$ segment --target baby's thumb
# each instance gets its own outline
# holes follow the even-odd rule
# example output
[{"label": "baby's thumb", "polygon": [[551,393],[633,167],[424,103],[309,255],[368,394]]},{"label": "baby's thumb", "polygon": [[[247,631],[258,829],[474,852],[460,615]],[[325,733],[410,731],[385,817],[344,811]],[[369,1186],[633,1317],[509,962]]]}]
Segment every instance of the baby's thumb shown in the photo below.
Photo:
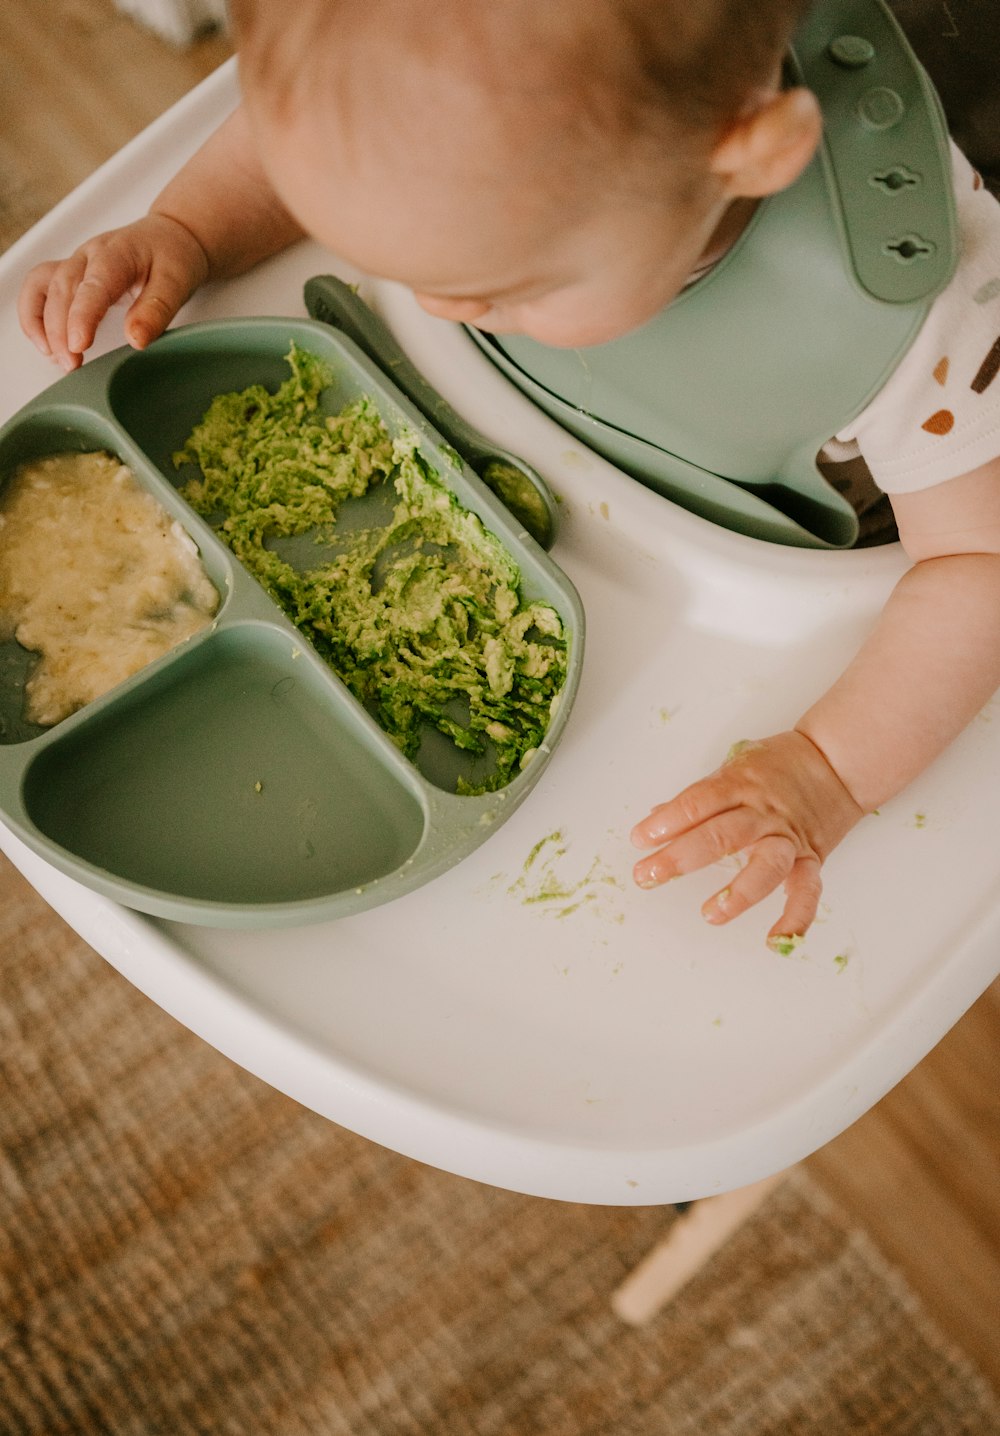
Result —
[{"label": "baby's thumb", "polygon": [[187,278],[167,273],[154,273],[130,307],[125,317],[124,330],[127,340],[134,348],[142,349],[163,333],[178,311],[190,296],[195,286]]}]

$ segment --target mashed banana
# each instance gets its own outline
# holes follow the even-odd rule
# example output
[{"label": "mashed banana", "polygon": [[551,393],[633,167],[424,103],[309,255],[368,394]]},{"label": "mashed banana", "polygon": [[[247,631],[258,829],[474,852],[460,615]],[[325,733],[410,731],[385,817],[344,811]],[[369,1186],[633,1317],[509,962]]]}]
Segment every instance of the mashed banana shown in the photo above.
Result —
[{"label": "mashed banana", "polygon": [[60,721],[209,624],[219,605],[219,595],[205,573],[193,541],[121,462],[104,452],[51,454],[21,467],[0,494],[0,642],[11,638],[39,655],[25,691],[25,717],[46,726]]}]

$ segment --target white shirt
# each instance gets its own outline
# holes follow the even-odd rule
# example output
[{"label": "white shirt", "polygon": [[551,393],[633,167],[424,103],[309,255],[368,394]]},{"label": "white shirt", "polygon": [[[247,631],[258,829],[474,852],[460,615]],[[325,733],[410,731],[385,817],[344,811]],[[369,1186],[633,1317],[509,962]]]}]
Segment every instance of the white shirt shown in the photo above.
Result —
[{"label": "white shirt", "polygon": [[822,452],[823,458],[836,463],[861,455],[878,487],[889,494],[919,491],[968,472],[1000,455],[1000,206],[962,153],[952,145],[960,253],[954,278],[934,301],[916,340],[876,397]]}]

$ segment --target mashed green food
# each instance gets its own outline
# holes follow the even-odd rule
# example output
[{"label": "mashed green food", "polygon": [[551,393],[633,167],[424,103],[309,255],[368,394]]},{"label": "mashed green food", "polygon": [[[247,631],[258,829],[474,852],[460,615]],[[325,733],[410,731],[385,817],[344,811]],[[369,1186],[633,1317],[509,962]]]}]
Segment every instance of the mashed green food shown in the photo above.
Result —
[{"label": "mashed green food", "polygon": [[[493,771],[482,784],[458,786],[466,792],[499,789],[525,765],[543,739],[566,676],[566,640],[560,616],[547,604],[522,602],[519,570],[505,549],[440,481],[418,453],[416,435],[392,439],[371,400],[359,398],[334,417],[321,413],[318,400],[333,376],[324,362],[291,346],[290,376],[273,395],[261,385],[217,397],[173,461],[196,464],[201,471],[181,491],[411,760],[428,725],[446,734],[457,747],[477,755],[493,749]],[[335,523],[344,500],[361,497],[381,483],[395,492],[390,522],[339,534]],[[308,534],[317,538],[316,564],[289,561],[281,541]]]}]

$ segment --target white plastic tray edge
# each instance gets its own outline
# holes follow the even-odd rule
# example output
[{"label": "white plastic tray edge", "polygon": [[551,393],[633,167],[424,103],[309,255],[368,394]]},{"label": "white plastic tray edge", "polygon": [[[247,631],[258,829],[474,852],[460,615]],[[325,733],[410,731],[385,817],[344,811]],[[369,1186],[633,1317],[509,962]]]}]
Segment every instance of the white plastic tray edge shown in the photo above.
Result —
[{"label": "white plastic tray edge", "polygon": [[[0,824],[0,847],[44,899],[67,918],[76,932],[148,998],[227,1057],[298,1102],[361,1135],[402,1154],[460,1176],[544,1198],[609,1205],[656,1205],[687,1201],[746,1184],[792,1165],[839,1135],[906,1074],[912,1063],[902,1054],[919,1035],[914,1024],[927,1025],[927,1007],[935,1014],[932,1031],[923,1035],[928,1047],[957,1020],[990,981],[1000,937],[1000,918],[994,910],[982,917],[966,940],[980,954],[977,961],[958,949],[913,1006],[903,1008],[828,1081],[772,1113],[768,1120],[713,1142],[683,1148],[610,1152],[605,1148],[544,1141],[442,1108],[336,1058],[255,1005],[190,958],[141,915],[89,892],[45,863]],[[873,1073],[872,1045],[882,1049],[878,1075]],[[901,1047],[894,1038],[902,1031],[910,1039]]]}]

